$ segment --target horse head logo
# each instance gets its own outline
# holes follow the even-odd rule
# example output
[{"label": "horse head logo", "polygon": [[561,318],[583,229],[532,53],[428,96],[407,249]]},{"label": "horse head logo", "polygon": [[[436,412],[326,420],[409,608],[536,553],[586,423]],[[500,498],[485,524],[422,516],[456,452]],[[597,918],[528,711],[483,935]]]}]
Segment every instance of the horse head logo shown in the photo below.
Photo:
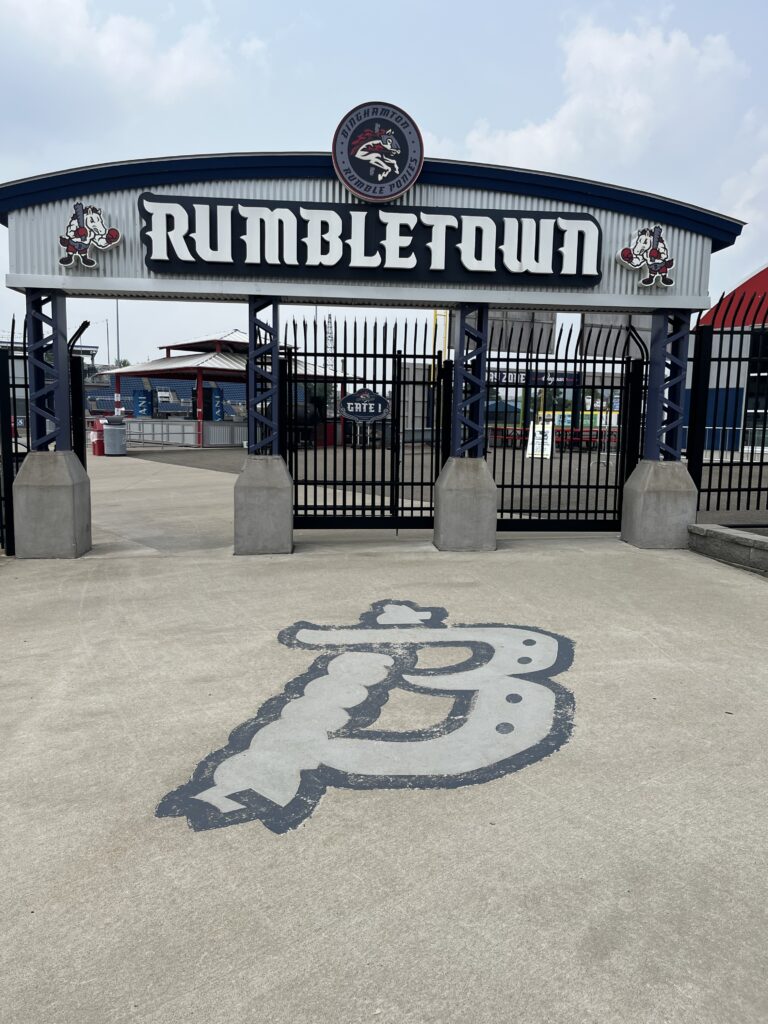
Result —
[{"label": "horse head logo", "polygon": [[633,244],[622,249],[617,255],[618,263],[633,269],[646,268],[646,275],[640,280],[640,284],[647,287],[657,282],[666,287],[671,287],[674,283],[667,272],[674,266],[674,259],[670,257],[669,250],[663,236],[663,228],[657,224],[654,228],[646,227],[638,230]]},{"label": "horse head logo", "polygon": [[381,181],[390,175],[394,170],[395,174],[400,174],[397,158],[401,152],[401,148],[393,129],[367,129],[350,142],[350,152],[353,157],[371,165],[370,170],[371,176],[378,170],[377,180]]},{"label": "horse head logo", "polygon": [[59,259],[60,266],[73,266],[77,258],[81,265],[90,268],[96,266],[96,262],[89,254],[90,246],[103,250],[111,248],[119,242],[121,237],[120,232],[114,227],[107,227],[100,209],[93,205],[85,206],[80,202],[76,202],[64,235],[60,236],[59,243],[65,250],[65,254]]}]

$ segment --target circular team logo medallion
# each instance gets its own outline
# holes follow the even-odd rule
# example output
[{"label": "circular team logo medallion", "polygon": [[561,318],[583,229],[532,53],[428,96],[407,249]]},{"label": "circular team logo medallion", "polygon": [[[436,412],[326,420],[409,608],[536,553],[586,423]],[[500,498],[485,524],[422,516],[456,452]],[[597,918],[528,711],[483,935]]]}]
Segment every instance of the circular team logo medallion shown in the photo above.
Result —
[{"label": "circular team logo medallion", "polygon": [[386,202],[401,196],[414,185],[422,169],[424,154],[422,137],[412,118],[399,107],[379,102],[358,105],[343,118],[334,135],[332,154],[335,171],[340,180],[354,195],[372,202]]}]

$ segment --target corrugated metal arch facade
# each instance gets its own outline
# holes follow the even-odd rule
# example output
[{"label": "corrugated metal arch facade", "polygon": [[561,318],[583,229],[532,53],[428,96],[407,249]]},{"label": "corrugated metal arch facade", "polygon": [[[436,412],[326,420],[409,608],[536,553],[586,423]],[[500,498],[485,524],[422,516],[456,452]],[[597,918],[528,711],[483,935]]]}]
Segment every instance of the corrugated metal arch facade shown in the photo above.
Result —
[{"label": "corrugated metal arch facade", "polygon": [[[472,300],[503,306],[645,310],[659,308],[699,309],[707,307],[710,252],[733,242],[741,230],[740,222],[662,198],[578,179],[445,161],[427,161],[419,183],[403,198],[388,205],[505,212],[586,213],[596,217],[602,232],[602,280],[592,288],[526,287],[524,282],[470,285],[387,282],[384,274],[370,282],[292,279],[289,275],[267,280],[235,274],[211,279],[152,273],[146,268],[140,236],[139,195],[143,192],[208,198],[366,205],[351,195],[334,176],[329,156],[322,154],[194,157],[87,168],[0,186],[0,216],[8,224],[10,235],[10,268],[6,283],[13,288],[59,289],[73,296],[129,296],[236,300],[259,294],[290,302],[376,303],[445,306]],[[110,223],[119,227],[123,237],[119,246],[98,255],[98,265],[92,269],[60,267],[58,241],[77,199],[102,208]],[[637,229],[658,223],[664,227],[666,243],[675,261],[675,286],[644,288],[639,282],[641,276],[616,262],[616,253],[631,242]]]}]

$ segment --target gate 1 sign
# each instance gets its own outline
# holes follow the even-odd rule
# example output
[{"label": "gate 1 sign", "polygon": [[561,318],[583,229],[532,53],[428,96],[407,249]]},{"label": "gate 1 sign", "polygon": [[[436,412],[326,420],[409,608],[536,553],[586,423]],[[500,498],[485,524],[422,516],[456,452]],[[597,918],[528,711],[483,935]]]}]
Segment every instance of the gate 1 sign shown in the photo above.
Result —
[{"label": "gate 1 sign", "polygon": [[390,404],[387,399],[367,389],[361,389],[354,393],[346,396],[340,402],[341,415],[354,422],[369,423],[384,419],[389,415]]}]

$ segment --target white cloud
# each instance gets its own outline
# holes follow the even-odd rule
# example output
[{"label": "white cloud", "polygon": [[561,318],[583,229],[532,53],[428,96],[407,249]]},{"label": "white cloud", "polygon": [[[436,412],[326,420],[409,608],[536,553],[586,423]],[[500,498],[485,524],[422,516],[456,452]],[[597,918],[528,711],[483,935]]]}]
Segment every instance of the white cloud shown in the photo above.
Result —
[{"label": "white cloud", "polygon": [[187,25],[169,45],[161,45],[153,26],[149,22],[133,16],[117,15],[99,18],[90,0],[0,0],[0,20],[33,41],[38,53],[44,49],[48,59],[62,68],[80,70],[86,90],[92,90],[102,85],[111,87],[130,100],[149,99],[162,104],[170,104],[185,95],[226,81],[232,74],[232,61],[227,45],[216,39],[214,18],[207,18]]},{"label": "white cloud", "polygon": [[422,132],[425,153],[430,157],[440,157],[448,159],[460,159],[462,155],[460,144],[453,140],[443,137],[439,137],[428,130]]},{"label": "white cloud", "polygon": [[737,283],[764,266],[768,260],[766,242],[768,238],[768,152],[763,152],[749,166],[733,175],[723,183],[721,194],[721,205],[731,215],[747,222],[735,246],[716,258],[720,264],[717,281],[713,283],[713,293],[732,288]]},{"label": "white cloud", "polygon": [[565,60],[563,76],[565,96],[561,105],[549,119],[517,128],[494,128],[485,122],[478,123],[464,140],[470,158],[486,162],[602,177],[601,166],[620,167],[639,163],[652,181],[654,165],[661,165],[677,134],[688,139],[697,131],[705,131],[728,86],[743,74],[743,69],[723,35],[706,37],[698,46],[683,32],[641,25],[636,31],[617,32],[585,22],[562,42]]},{"label": "white cloud", "polygon": [[244,57],[250,59],[254,58],[258,59],[262,59],[266,51],[267,47],[265,41],[258,37],[254,36],[249,36],[240,43],[239,50],[240,54]]}]

